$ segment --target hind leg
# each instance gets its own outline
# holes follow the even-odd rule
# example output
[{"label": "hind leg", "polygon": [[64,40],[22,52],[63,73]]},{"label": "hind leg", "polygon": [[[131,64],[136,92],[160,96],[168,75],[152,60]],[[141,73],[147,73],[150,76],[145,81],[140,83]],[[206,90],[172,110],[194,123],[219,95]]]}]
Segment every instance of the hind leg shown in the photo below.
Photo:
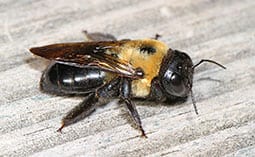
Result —
[{"label": "hind leg", "polygon": [[109,103],[110,99],[115,97],[119,94],[118,89],[119,91],[119,84],[120,80],[121,79],[117,78],[104,85],[95,92],[90,93],[82,102],[69,111],[65,117],[63,117],[61,127],[56,131],[61,132],[62,129],[67,126],[75,123],[83,119],[88,116],[94,111],[95,111],[97,107]]},{"label": "hind leg", "polygon": [[73,109],[68,112],[66,116],[62,119],[62,123],[61,127],[56,131],[61,132],[63,128],[80,120],[88,116],[89,115],[94,111],[95,111],[97,106],[100,101],[99,102],[98,98],[95,93],[91,93],[78,105],[73,108]]}]

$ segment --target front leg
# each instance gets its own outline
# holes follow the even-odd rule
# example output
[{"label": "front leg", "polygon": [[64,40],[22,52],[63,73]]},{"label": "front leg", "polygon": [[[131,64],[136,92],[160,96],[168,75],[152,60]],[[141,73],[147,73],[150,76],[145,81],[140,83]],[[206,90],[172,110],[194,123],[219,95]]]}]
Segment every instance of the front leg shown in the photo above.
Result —
[{"label": "front leg", "polygon": [[147,138],[147,137],[143,128],[142,125],[140,118],[140,117],[135,106],[132,102],[130,98],[131,90],[131,80],[128,78],[122,78],[121,86],[120,91],[120,97],[122,101],[124,101],[127,108],[129,112],[129,113],[134,121],[135,121],[136,124],[139,128],[142,134],[142,136]]}]

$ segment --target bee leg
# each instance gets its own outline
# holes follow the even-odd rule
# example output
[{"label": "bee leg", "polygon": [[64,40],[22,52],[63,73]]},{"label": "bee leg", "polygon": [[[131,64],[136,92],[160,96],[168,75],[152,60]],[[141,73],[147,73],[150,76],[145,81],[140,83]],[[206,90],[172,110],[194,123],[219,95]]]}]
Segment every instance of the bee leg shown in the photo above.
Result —
[{"label": "bee leg", "polygon": [[92,113],[98,107],[96,106],[100,106],[109,102],[109,98],[113,98],[117,96],[118,96],[118,92],[119,88],[120,78],[115,78],[117,79],[114,79],[108,83],[105,84],[101,87],[95,92],[94,93],[90,93],[81,103],[68,112],[66,116],[62,119],[62,124],[60,128],[56,131],[60,132],[64,127],[74,123],[86,117]]},{"label": "bee leg", "polygon": [[95,111],[98,101],[98,98],[95,93],[90,93],[83,101],[68,112],[66,116],[62,119],[62,123],[61,127],[56,131],[60,132],[64,127],[74,123],[86,117],[92,113],[94,111]]},{"label": "bee leg", "polygon": [[120,91],[121,92],[120,95],[122,101],[124,101],[127,108],[129,112],[129,113],[134,121],[135,121],[136,124],[139,128],[142,134],[142,135],[140,136],[148,138],[147,137],[143,128],[142,125],[140,118],[140,117],[135,106],[135,104],[133,104],[130,98],[131,88],[131,80],[127,78],[123,78],[122,81],[122,85]]},{"label": "bee leg", "polygon": [[162,37],[161,35],[156,33],[153,39],[157,40]]},{"label": "bee leg", "polygon": [[85,35],[86,39],[86,40],[91,41],[115,41],[117,40],[113,35],[104,33],[96,32],[92,33],[88,33],[88,32],[87,30],[83,30],[82,33]]},{"label": "bee leg", "polygon": [[142,125],[140,118],[140,117],[135,106],[129,98],[124,98],[124,101],[129,111],[129,113],[135,122],[136,124],[139,128],[142,134],[140,135],[143,137],[147,138],[147,137],[143,128]]}]

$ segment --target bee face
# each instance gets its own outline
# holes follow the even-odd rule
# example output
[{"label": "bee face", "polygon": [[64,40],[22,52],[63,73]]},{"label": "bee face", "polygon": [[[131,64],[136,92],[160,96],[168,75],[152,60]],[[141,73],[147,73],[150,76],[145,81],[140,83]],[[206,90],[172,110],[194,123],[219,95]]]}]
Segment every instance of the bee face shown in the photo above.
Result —
[{"label": "bee face", "polygon": [[161,68],[159,73],[160,81],[164,91],[165,91],[167,95],[171,96],[180,97],[187,97],[192,87],[193,73],[193,64],[191,59],[186,53],[175,50],[168,49],[168,54],[167,54],[164,59],[163,59]]}]

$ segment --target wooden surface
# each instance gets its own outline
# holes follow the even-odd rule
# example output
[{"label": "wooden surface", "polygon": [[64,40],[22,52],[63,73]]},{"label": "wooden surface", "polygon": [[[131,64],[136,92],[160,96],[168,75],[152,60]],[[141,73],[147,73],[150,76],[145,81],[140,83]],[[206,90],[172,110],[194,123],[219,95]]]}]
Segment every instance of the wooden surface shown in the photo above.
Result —
[{"label": "wooden surface", "polygon": [[[88,1],[76,0],[70,1],[52,0],[22,0],[16,1],[6,0],[0,2],[0,115],[0,156],[99,156],[226,156],[254,156],[255,152],[255,37],[255,0],[249,0],[157,0],[124,0],[111,0],[107,1],[99,0]],[[132,122],[122,105],[118,105],[114,102],[100,109],[89,117],[78,123],[64,129],[62,134],[55,132],[60,125],[60,121],[67,111],[80,102],[83,98],[66,98],[53,96],[41,93],[38,88],[38,83],[42,72],[47,65],[47,61],[33,56],[29,53],[28,48],[58,42],[83,41],[84,37],[80,32],[85,29],[92,32],[98,31],[115,34],[119,39],[128,38],[134,39],[152,37],[157,33],[162,35],[161,40],[168,44],[171,48],[181,50],[189,53],[195,63],[204,58],[213,59],[225,65],[228,70],[223,70],[213,65],[206,64],[196,69],[193,89],[199,112],[198,117],[194,112],[190,98],[187,102],[170,105],[144,102],[136,102],[143,124],[144,128],[148,135],[147,139],[139,138],[140,132],[131,126]]]}]

